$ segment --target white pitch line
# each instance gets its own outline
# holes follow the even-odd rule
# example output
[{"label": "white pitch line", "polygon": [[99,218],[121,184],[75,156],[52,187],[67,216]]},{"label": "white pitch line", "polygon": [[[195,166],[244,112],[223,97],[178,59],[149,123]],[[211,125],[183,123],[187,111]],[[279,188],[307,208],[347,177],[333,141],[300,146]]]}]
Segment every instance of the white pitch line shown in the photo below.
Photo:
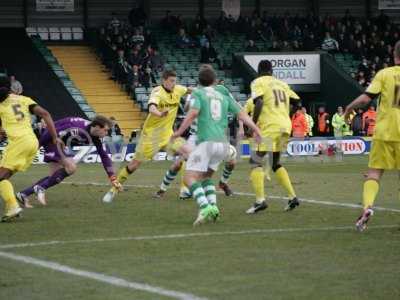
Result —
[{"label": "white pitch line", "polygon": [[[181,239],[197,237],[223,236],[234,235],[259,234],[287,233],[300,232],[319,232],[332,231],[355,230],[354,226],[331,226],[327,227],[294,228],[257,229],[253,229],[238,231],[225,231],[207,232],[185,233],[158,235],[140,236],[132,236],[113,238],[103,238],[62,241],[57,240],[49,241],[11,244],[0,245],[0,250],[11,249],[33,247],[69,244],[79,244],[108,242],[119,241],[130,241],[134,240],[138,241],[145,240]],[[368,229],[379,229],[396,228],[400,225],[377,225],[373,226],[369,226]]]},{"label": "white pitch line", "polygon": [[[311,199],[299,198],[299,201],[302,202],[313,204],[330,206],[334,206],[352,208],[363,208],[362,205],[343,202],[337,202],[327,201],[315,200]],[[62,182],[62,184],[66,184],[82,186],[90,185],[91,186],[111,186],[107,183],[89,182],[85,183],[67,182]],[[389,208],[376,206],[375,205],[374,209],[380,211],[386,211],[400,213],[400,209]],[[140,185],[124,184],[125,187],[142,188],[157,188],[157,186],[151,185]],[[254,197],[256,195],[252,193],[242,192],[234,192],[234,195],[246,196],[250,196]],[[288,197],[274,196],[268,196],[268,198],[273,199],[286,200],[290,199]],[[221,193],[223,192],[218,192]]]},{"label": "white pitch line", "polygon": [[[352,208],[363,208],[363,206],[358,204],[345,203],[341,202],[324,201],[318,200],[300,198],[299,201],[302,202],[314,204],[324,205],[331,206],[336,206]],[[384,207],[374,206],[374,210],[382,211],[399,212],[400,214],[400,209],[388,208]],[[245,196],[255,196],[255,195],[251,193],[241,192],[234,192],[234,194]],[[268,196],[268,198],[274,199],[289,200],[289,198],[287,197],[275,196]]]},{"label": "white pitch line", "polygon": [[38,259],[32,257],[19,255],[0,251],[0,257],[15,261],[56,271],[63,273],[85,278],[105,283],[110,285],[137,290],[181,300],[206,300],[206,298],[202,298],[189,293],[187,293],[165,289],[161,287],[154,286],[147,284],[129,281],[124,279],[100,273],[83,270],[74,268],[54,262]]}]

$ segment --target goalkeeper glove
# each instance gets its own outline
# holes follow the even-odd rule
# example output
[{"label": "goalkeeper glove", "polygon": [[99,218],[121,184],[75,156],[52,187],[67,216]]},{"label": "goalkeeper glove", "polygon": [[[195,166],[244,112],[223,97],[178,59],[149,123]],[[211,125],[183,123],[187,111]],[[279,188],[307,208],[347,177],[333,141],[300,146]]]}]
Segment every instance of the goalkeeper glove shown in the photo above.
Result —
[{"label": "goalkeeper glove", "polygon": [[121,183],[120,183],[115,175],[111,175],[109,178],[112,185],[115,189],[119,192],[123,191],[123,187]]}]

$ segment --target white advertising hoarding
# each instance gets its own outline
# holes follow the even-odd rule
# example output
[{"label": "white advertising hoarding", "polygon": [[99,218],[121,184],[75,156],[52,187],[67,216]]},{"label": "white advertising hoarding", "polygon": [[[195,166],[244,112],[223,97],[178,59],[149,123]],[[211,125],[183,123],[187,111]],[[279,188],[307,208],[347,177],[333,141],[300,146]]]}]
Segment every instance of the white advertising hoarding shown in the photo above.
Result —
[{"label": "white advertising hoarding", "polygon": [[291,85],[314,84],[320,84],[321,80],[320,59],[320,54],[299,54],[268,54],[244,55],[245,60],[256,72],[258,67],[259,62],[266,59],[272,62],[274,77],[283,81]]},{"label": "white advertising hoarding", "polygon": [[36,11],[43,12],[73,12],[74,10],[74,0],[36,0]]},{"label": "white advertising hoarding", "polygon": [[328,139],[314,138],[305,140],[301,140],[291,139],[287,146],[287,153],[291,156],[314,156],[326,151],[328,147],[334,147],[335,151],[339,151],[346,155],[358,155],[366,153],[367,143],[361,138]]},{"label": "white advertising hoarding", "polygon": [[396,9],[400,10],[400,0],[379,0],[379,9],[382,10]]}]

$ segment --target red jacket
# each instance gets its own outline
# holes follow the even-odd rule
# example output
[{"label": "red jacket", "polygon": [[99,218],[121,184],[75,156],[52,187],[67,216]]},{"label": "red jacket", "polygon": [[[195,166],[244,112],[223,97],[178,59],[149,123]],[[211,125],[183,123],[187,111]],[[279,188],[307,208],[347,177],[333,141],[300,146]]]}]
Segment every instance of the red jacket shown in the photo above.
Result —
[{"label": "red jacket", "polygon": [[376,120],[376,111],[370,109],[364,113],[362,118],[363,120],[363,128],[365,132],[366,132],[368,136],[372,136],[374,132]]},{"label": "red jacket", "polygon": [[296,112],[292,117],[292,133],[293,137],[305,137],[308,131],[308,127],[307,122],[305,116],[302,112]]},{"label": "red jacket", "polygon": [[318,113],[318,132],[321,133],[327,133],[330,131],[329,128],[329,114],[325,112],[323,113]]}]

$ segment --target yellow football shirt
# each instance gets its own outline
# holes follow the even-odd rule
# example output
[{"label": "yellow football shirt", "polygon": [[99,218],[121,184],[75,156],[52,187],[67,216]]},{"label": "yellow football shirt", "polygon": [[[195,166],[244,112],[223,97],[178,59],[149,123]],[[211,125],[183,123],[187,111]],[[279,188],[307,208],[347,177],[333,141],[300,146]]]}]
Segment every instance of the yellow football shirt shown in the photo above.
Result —
[{"label": "yellow football shirt", "polygon": [[366,91],[366,93],[375,94],[380,94],[377,112],[377,116],[374,135],[373,138],[378,140],[387,141],[400,142],[400,66],[394,66],[382,70],[378,72]]},{"label": "yellow football shirt", "polygon": [[150,136],[156,134],[162,137],[172,135],[173,131],[173,126],[178,110],[180,102],[181,97],[187,93],[187,88],[183,86],[176,84],[172,92],[166,91],[162,86],[158,86],[153,89],[148,102],[149,106],[152,104],[156,105],[160,112],[168,111],[168,115],[164,117],[159,117],[154,115],[150,113],[147,117],[143,126],[143,134],[146,136]]},{"label": "yellow football shirt", "polygon": [[246,103],[244,107],[244,108],[246,112],[249,116],[252,116],[254,108],[254,100],[251,98],[249,98],[246,102]]},{"label": "yellow football shirt", "polygon": [[20,95],[10,94],[4,101],[0,103],[0,109],[1,127],[6,131],[8,139],[13,140],[27,135],[35,137],[31,124],[31,114],[29,108],[32,105],[38,104],[30,98]]},{"label": "yellow football shirt", "polygon": [[251,85],[251,95],[253,99],[259,97],[263,97],[263,107],[257,124],[261,130],[263,135],[267,135],[277,133],[285,133],[290,134],[291,130],[291,120],[289,116],[290,104],[290,99],[299,99],[299,97],[286,83],[271,76],[261,76],[253,81]]}]

